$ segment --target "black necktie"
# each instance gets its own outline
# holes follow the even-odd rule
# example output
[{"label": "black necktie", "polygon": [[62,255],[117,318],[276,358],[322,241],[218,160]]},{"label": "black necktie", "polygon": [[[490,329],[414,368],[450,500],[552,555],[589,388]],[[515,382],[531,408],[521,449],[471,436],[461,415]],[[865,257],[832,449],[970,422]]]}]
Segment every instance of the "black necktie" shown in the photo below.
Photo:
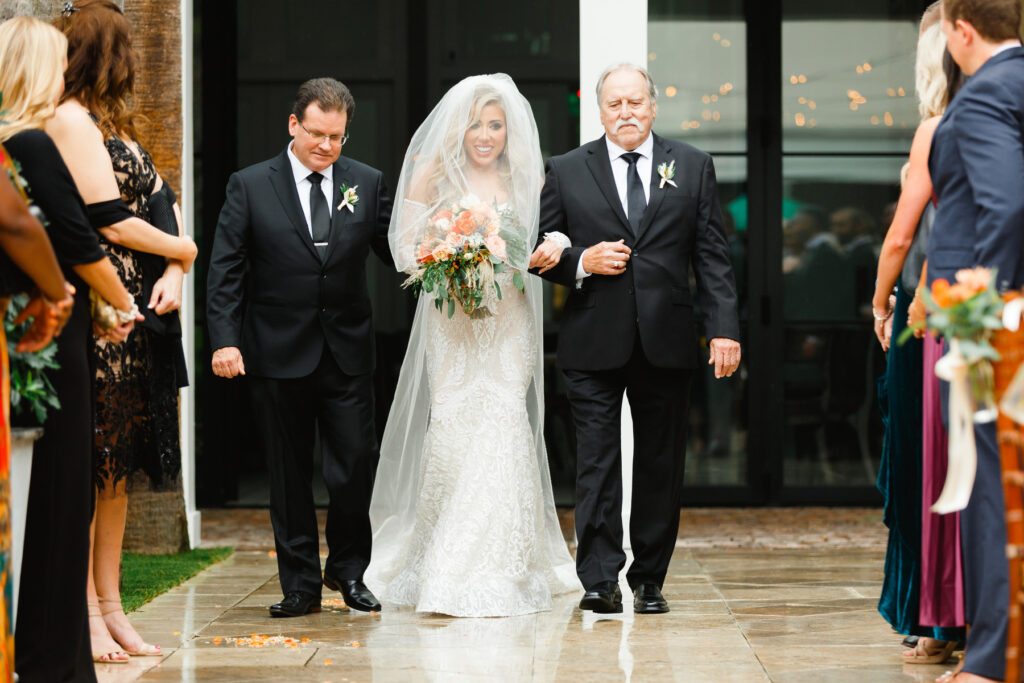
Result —
[{"label": "black necktie", "polygon": [[634,152],[627,152],[620,156],[628,162],[628,168],[626,173],[627,187],[627,217],[635,236],[639,231],[640,223],[647,204],[643,186],[637,168],[637,162],[641,154]]},{"label": "black necktie", "polygon": [[314,172],[307,177],[311,184],[309,200],[310,204],[311,229],[313,242],[322,257],[325,256],[328,244],[330,231],[330,211],[325,197],[320,188],[321,182],[324,177],[320,173]]},{"label": "black necktie", "polygon": [[622,156],[630,166],[626,171],[626,216],[629,220],[634,234],[640,232],[640,221],[647,206],[647,199],[643,193],[643,185],[640,181],[640,175],[637,171],[637,160],[641,158],[639,152],[628,152]]}]

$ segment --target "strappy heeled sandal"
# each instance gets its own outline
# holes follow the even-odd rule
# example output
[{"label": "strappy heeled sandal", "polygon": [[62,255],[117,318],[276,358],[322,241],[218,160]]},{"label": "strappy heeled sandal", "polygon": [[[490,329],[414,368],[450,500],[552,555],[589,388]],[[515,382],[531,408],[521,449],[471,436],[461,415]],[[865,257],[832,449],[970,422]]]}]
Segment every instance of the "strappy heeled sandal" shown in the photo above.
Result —
[{"label": "strappy heeled sandal", "polygon": [[[955,641],[944,642],[941,646],[931,648],[924,646],[920,641],[915,648],[904,652],[903,659],[904,663],[911,664],[941,664],[948,660],[952,654],[956,645]],[[912,652],[913,654],[907,656],[906,652]]]},{"label": "strappy heeled sandal", "polygon": [[[122,649],[118,648],[109,650],[97,650],[93,649],[91,653],[94,663],[101,664],[126,664],[130,661],[129,653]],[[89,618],[96,617],[102,619],[102,614],[98,604],[94,603],[88,603],[88,614]],[[122,657],[115,657],[118,655],[125,655]]]},{"label": "strappy heeled sandal", "polygon": [[[162,656],[162,648],[158,645],[154,645],[143,642],[142,648],[136,650],[130,650],[117,640],[111,632],[111,637],[122,646],[124,652],[131,656]],[[124,615],[122,603],[118,600],[99,598],[99,609],[101,616],[105,618],[108,614],[114,614],[119,612]]]}]

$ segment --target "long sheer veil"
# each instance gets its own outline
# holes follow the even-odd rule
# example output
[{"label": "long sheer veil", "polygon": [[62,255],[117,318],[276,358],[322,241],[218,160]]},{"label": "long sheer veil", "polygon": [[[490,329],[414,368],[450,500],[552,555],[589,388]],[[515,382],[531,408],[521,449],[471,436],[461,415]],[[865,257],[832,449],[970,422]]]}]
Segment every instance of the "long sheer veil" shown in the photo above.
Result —
[{"label": "long sheer veil", "polygon": [[[543,166],[536,124],[530,106],[508,75],[496,74],[467,77],[449,90],[414,134],[406,153],[395,196],[398,200],[388,235],[398,271],[411,272],[415,267],[415,248],[428,220],[436,211],[471,194],[464,171],[467,161],[463,145],[463,136],[478,108],[493,101],[503,109],[506,120],[506,147],[498,161],[509,203],[518,217],[520,236],[527,248],[525,258],[509,250],[510,265],[525,273],[529,254],[537,239],[540,190],[543,182]],[[420,488],[423,446],[430,415],[431,399],[427,377],[425,352],[426,316],[441,316],[425,293],[419,299],[404,362],[383,437],[370,510],[373,533],[373,557],[365,578],[372,590],[379,591],[397,571],[414,526],[417,495]],[[533,370],[526,406],[534,441],[544,503],[545,539],[538,539],[565,590],[578,585],[573,564],[560,530],[555,509],[543,433],[544,411],[541,280],[525,274],[525,290],[533,322]],[[481,448],[486,448],[486,435],[481,435]],[[485,517],[489,512],[483,508],[476,513]]]}]

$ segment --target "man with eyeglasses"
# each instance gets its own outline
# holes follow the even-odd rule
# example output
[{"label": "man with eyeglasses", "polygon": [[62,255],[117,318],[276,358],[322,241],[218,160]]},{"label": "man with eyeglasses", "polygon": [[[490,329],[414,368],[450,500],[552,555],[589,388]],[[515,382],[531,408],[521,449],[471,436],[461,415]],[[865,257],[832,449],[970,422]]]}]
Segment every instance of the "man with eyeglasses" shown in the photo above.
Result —
[{"label": "man with eyeglasses", "polygon": [[[253,401],[257,429],[266,453],[271,491],[271,512],[283,599],[269,608],[272,617],[290,617],[320,611],[322,586],[341,591],[345,603],[354,610],[379,611],[381,605],[361,581],[370,559],[371,533],[368,511],[378,457],[372,379],[375,354],[365,263],[371,247],[388,266],[393,266],[387,239],[392,204],[379,171],[340,155],[354,114],[354,100],[346,85],[328,77],[306,81],[299,89],[288,126],[292,141],[280,155],[232,174],[215,234],[208,277],[208,318],[214,374],[227,379],[246,374]],[[311,485],[314,441],[318,430],[322,449],[324,478],[329,496],[326,531],[328,554],[321,577],[317,520]]]}]

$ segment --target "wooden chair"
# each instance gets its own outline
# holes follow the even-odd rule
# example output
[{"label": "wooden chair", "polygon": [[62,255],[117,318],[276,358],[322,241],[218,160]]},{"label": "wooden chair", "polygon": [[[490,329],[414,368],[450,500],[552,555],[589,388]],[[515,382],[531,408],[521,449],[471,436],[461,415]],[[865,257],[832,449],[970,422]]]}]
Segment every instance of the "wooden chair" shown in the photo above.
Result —
[{"label": "wooden chair", "polygon": [[[997,428],[1003,480],[1007,533],[1007,554],[1009,565],[1009,618],[1007,638],[1005,681],[1021,681],[1022,665],[1021,656],[1024,651],[1024,629],[1022,625],[1022,610],[1024,606],[1024,519],[1024,427],[1000,411],[997,421]],[[1000,330],[993,335],[993,344],[1003,358],[994,364],[995,398],[999,401],[1024,361],[1024,325],[1016,331]]]}]

